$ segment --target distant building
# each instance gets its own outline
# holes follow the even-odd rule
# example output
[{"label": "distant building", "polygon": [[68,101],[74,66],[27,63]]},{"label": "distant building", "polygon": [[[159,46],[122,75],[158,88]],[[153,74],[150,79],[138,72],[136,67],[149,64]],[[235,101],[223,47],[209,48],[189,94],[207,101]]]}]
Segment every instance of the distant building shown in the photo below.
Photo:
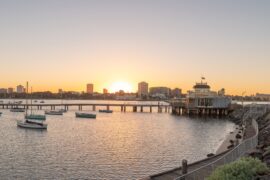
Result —
[{"label": "distant building", "polygon": [[231,102],[230,98],[224,96],[225,90],[220,92],[223,92],[219,94],[218,93],[210,90],[210,86],[206,83],[208,82],[203,82],[204,77],[200,83],[196,83],[193,87],[194,91],[188,91],[187,98],[187,106],[190,108],[199,108],[203,107],[220,108],[228,108]]},{"label": "distant building", "polygon": [[124,96],[125,94],[124,90],[120,90],[117,92],[115,93],[120,96]]},{"label": "distant building", "polygon": [[24,86],[20,85],[18,85],[17,88],[17,93],[25,93],[25,89]]},{"label": "distant building", "polygon": [[148,96],[148,83],[144,82],[140,82],[138,85],[138,95],[139,97]]},{"label": "distant building", "polygon": [[61,90],[60,88],[58,91],[59,94],[62,94],[63,92],[62,88]]},{"label": "distant building", "polygon": [[6,94],[7,93],[7,89],[5,88],[0,88],[0,93],[2,94]]},{"label": "distant building", "polygon": [[91,94],[95,93],[94,92],[94,85],[92,84],[87,84],[86,91],[86,93]]},{"label": "distant building", "polygon": [[10,95],[11,94],[15,91],[14,90],[11,86],[10,89],[9,87],[7,91]]},{"label": "distant building", "polygon": [[225,94],[225,89],[223,87],[222,89],[218,91],[218,95],[220,96],[224,96]]},{"label": "distant building", "polygon": [[170,96],[170,90],[171,92],[170,88],[166,87],[151,87],[150,90],[150,95],[153,97],[160,97],[165,98]]},{"label": "distant building", "polygon": [[257,98],[261,99],[259,100],[270,101],[270,94],[264,94],[256,93],[256,98]]},{"label": "distant building", "polygon": [[171,92],[171,96],[174,97],[181,97],[182,91],[181,89],[177,88],[173,89]]},{"label": "distant building", "polygon": [[103,90],[103,94],[108,94],[108,91],[105,87]]}]

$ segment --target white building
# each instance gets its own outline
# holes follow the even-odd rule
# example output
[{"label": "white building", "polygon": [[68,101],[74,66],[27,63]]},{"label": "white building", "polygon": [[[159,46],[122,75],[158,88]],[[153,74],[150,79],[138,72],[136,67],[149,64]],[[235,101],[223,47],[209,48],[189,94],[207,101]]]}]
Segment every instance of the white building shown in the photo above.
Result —
[{"label": "white building", "polygon": [[193,87],[194,91],[189,91],[187,95],[187,100],[186,102],[188,107],[191,108],[228,108],[231,102],[231,99],[225,96],[224,96],[223,92],[225,93],[225,90],[221,92],[223,93],[218,93],[210,90],[210,86],[206,83],[208,82],[203,82],[203,78],[202,81],[200,83],[196,83]]},{"label": "white building", "polygon": [[18,85],[17,88],[17,93],[25,93],[25,89],[24,86],[20,85]]}]

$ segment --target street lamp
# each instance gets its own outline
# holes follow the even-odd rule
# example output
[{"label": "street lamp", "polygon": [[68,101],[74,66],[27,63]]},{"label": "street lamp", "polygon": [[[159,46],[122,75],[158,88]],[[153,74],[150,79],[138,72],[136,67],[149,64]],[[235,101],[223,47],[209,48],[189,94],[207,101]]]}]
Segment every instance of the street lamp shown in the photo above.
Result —
[{"label": "street lamp", "polygon": [[242,93],[242,107],[244,110],[244,94],[247,92],[245,91],[243,92]]}]

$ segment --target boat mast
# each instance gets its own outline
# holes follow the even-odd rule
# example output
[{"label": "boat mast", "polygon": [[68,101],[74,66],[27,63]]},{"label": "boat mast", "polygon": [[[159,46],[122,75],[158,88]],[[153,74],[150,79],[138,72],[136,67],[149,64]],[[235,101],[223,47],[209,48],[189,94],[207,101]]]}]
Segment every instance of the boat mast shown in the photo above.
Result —
[{"label": "boat mast", "polygon": [[28,92],[28,82],[27,80],[26,87],[26,116],[27,118],[28,110],[28,96],[27,98]]},{"label": "boat mast", "polygon": [[31,116],[32,114],[32,86],[31,88]]}]

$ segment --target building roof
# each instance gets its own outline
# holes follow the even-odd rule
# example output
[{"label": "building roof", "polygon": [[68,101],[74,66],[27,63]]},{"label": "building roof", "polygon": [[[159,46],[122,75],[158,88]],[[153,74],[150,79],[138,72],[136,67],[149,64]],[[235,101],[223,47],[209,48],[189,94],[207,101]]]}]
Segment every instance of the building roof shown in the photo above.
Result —
[{"label": "building roof", "polygon": [[192,87],[195,89],[210,89],[210,86],[206,84],[199,83],[195,85]]}]

